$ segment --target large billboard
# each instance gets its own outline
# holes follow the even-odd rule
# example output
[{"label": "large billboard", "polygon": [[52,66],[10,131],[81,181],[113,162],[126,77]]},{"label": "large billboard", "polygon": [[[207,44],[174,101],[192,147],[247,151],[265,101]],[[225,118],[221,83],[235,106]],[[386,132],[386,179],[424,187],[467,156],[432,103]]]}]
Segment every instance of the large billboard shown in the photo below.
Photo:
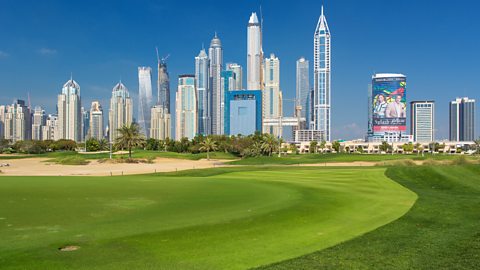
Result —
[{"label": "large billboard", "polygon": [[374,76],[372,84],[372,105],[373,111],[372,115],[373,121],[372,125],[374,134],[381,135],[387,132],[391,132],[406,133],[406,77],[404,76],[393,77],[379,76]]}]

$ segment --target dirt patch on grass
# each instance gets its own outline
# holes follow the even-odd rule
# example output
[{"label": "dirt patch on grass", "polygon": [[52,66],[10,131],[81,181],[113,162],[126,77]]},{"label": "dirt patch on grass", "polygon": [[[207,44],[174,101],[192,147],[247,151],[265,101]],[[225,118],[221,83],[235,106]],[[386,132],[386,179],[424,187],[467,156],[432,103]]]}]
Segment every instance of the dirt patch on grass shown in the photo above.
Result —
[{"label": "dirt patch on grass", "polygon": [[78,250],[81,247],[79,246],[72,245],[69,245],[65,246],[58,248],[59,251],[64,252],[69,252]]}]

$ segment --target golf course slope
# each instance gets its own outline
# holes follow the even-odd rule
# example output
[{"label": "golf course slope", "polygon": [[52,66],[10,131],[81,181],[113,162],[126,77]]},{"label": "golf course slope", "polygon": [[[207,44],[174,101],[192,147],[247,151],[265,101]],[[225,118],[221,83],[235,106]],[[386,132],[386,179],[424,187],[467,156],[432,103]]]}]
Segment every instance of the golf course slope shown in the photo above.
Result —
[{"label": "golf course slope", "polygon": [[262,270],[297,269],[480,269],[480,166],[469,165],[467,166],[439,166],[435,167],[421,166],[389,168],[386,175],[418,194],[418,200],[409,212],[396,221],[354,239],[321,251],[261,268]]},{"label": "golf course slope", "polygon": [[[189,171],[174,173],[105,177],[24,177],[0,176],[0,269],[248,269],[287,260],[315,252],[355,238],[396,220],[409,211],[418,197],[415,193],[385,176],[385,168],[301,168],[297,167],[253,168],[240,167]],[[422,227],[400,231],[406,239],[415,236]],[[303,258],[283,263],[285,269],[296,269],[297,261],[303,266]],[[366,250],[384,239],[378,238],[373,243],[363,242],[362,248]],[[60,247],[71,247],[73,251],[59,251]],[[389,174],[402,179],[401,172]],[[391,225],[379,229],[390,231]],[[402,250],[400,246],[393,250],[398,253]],[[419,216],[419,225],[425,226],[422,220]]]}]

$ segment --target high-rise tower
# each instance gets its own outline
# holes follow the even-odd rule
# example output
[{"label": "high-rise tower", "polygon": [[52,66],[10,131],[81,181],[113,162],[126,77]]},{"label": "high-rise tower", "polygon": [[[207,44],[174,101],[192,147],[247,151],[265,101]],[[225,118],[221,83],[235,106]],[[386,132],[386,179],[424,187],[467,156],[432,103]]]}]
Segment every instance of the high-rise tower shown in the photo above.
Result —
[{"label": "high-rise tower", "polygon": [[224,94],[223,90],[221,86],[221,72],[223,69],[223,50],[221,44],[221,42],[216,33],[211,42],[209,50],[209,60],[210,64],[209,71],[209,76],[210,80],[209,89],[211,92],[212,101],[211,105],[211,116],[212,126],[211,130],[212,134],[220,135],[223,134],[222,124],[223,120],[221,116],[224,106]]},{"label": "high-rise tower", "polygon": [[[264,68],[265,66],[265,87],[262,92],[263,108],[263,117],[266,119],[279,119],[282,115],[282,94],[280,88],[280,62],[279,58],[272,53],[269,58],[265,58]],[[278,137],[282,135],[279,127],[266,126],[263,128],[263,132],[273,134]]]},{"label": "high-rise tower", "polygon": [[138,112],[138,123],[144,134],[148,137],[150,132],[150,120],[151,122],[150,116],[152,104],[152,94],[151,71],[151,67],[139,67],[138,70],[139,81]]},{"label": "high-rise tower", "polygon": [[211,134],[210,107],[209,101],[211,100],[210,91],[208,91],[209,87],[209,59],[204,48],[203,47],[198,56],[195,57],[195,79],[197,95],[198,103],[198,133],[200,134],[207,135]]},{"label": "high-rise tower", "polygon": [[176,132],[175,136],[176,140],[180,140],[185,137],[189,139],[193,139],[198,132],[197,125],[197,119],[198,121],[197,112],[197,101],[195,87],[195,75],[179,75],[178,88],[176,94]]},{"label": "high-rise tower", "polygon": [[129,94],[129,92],[125,85],[121,82],[120,82],[114,86],[112,90],[112,96],[110,101],[109,120],[109,132],[110,142],[114,142],[119,134],[118,129],[124,126],[128,126],[132,123],[133,119],[133,104]]},{"label": "high-rise tower", "polygon": [[449,114],[450,122],[449,137],[450,141],[471,141],[475,140],[475,100],[465,97],[463,98],[458,98],[450,102],[450,107]]},{"label": "high-rise tower", "polygon": [[91,138],[95,138],[96,140],[100,140],[104,138],[103,117],[103,110],[101,105],[99,101],[93,101],[91,105],[90,114],[90,126],[89,133],[86,139]]},{"label": "high-rise tower", "polygon": [[309,83],[309,61],[302,57],[296,61],[296,106],[300,106],[300,117],[307,117],[308,103],[307,105],[308,96],[310,88]]},{"label": "high-rise tower", "polygon": [[170,113],[171,110],[170,105],[170,84],[166,61],[167,57],[160,59],[158,56],[158,51],[157,54],[158,67],[157,90],[157,105],[158,105],[166,109],[168,111],[165,113]]},{"label": "high-rise tower", "polygon": [[248,24],[247,31],[247,90],[263,90],[263,71],[262,64],[263,60],[262,37],[262,32],[261,25],[255,12],[253,12],[250,17]]},{"label": "high-rise tower", "polygon": [[232,86],[233,90],[242,90],[243,88],[243,77],[242,72],[243,74],[242,67],[242,66],[236,63],[228,63],[226,69],[226,70],[234,72],[235,84]]},{"label": "high-rise tower", "polygon": [[313,106],[314,120],[311,128],[314,130],[320,131],[324,133],[324,138],[327,142],[331,140],[331,61],[331,36],[325,15],[324,14],[323,5],[314,35],[314,95]]},{"label": "high-rise tower", "polygon": [[81,110],[80,87],[72,78],[64,84],[62,89],[62,93],[58,97],[58,101],[57,105],[58,111],[58,138],[62,139],[66,139],[73,140],[79,142],[82,138],[82,117]]}]

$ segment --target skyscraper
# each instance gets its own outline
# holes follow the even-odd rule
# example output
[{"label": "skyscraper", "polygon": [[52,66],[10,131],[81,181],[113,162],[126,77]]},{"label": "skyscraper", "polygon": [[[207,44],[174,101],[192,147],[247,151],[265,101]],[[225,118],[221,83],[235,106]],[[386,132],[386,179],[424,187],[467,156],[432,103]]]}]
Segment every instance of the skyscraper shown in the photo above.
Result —
[{"label": "skyscraper", "polygon": [[221,86],[223,90],[224,94],[227,91],[231,91],[235,90],[236,85],[235,74],[233,71],[229,70],[225,70],[221,72],[222,81],[221,82]]},{"label": "skyscraper", "polygon": [[103,117],[103,110],[99,101],[93,101],[91,105],[90,113],[90,117],[89,134],[88,138],[93,138],[97,140],[100,140],[104,138]]},{"label": "skyscraper", "polygon": [[5,138],[5,122],[6,106],[2,105],[0,107],[0,140]]},{"label": "skyscraper", "polygon": [[147,138],[149,136],[150,128],[150,118],[151,108],[153,104],[152,101],[152,90],[151,73],[152,71],[150,67],[139,67],[138,70],[139,83],[138,110],[138,123],[142,131]]},{"label": "skyscraper", "polygon": [[236,84],[232,86],[232,90],[242,90],[243,88],[243,75],[242,66],[236,63],[228,63],[226,69],[226,70],[231,71],[234,73],[235,83]]},{"label": "skyscraper", "polygon": [[81,141],[86,141],[88,138],[90,127],[90,112],[87,110],[82,106],[81,109],[81,131],[82,129],[81,136]]},{"label": "skyscraper", "polygon": [[[269,58],[266,58],[264,64],[265,70],[264,75],[265,73],[265,87],[263,91],[263,118],[277,119],[282,116],[282,104],[280,86],[280,62],[278,58],[272,53]],[[263,128],[263,132],[273,134],[278,137],[281,136],[281,127],[271,127],[267,126]]]},{"label": "skyscraper", "polygon": [[195,57],[195,78],[197,94],[198,102],[198,133],[200,134],[207,135],[211,134],[210,104],[211,98],[209,88],[209,59],[204,48],[203,47],[198,56]]},{"label": "skyscraper", "polygon": [[450,135],[449,137],[450,141],[471,141],[475,140],[475,100],[466,97],[462,98],[458,98],[455,100],[450,102]]},{"label": "skyscraper", "polygon": [[129,92],[125,85],[121,82],[120,82],[114,86],[112,90],[112,96],[110,101],[109,118],[109,134],[110,142],[114,142],[118,135],[118,130],[123,126],[128,126],[132,123],[133,119],[133,103],[130,97]]},{"label": "skyscraper", "polygon": [[58,135],[58,117],[59,116],[51,114],[47,116],[45,126],[42,127],[42,139],[45,140],[56,140],[60,139]]},{"label": "skyscraper", "polygon": [[32,134],[31,127],[31,113],[29,108],[25,104],[25,100],[15,100],[11,106],[7,106],[5,117],[5,138],[14,142],[19,141],[26,140],[30,140]]},{"label": "skyscraper", "polygon": [[435,139],[434,119],[435,113],[435,105],[434,101],[410,101],[411,109],[411,123],[410,127],[411,129],[411,133],[415,142],[433,142]]},{"label": "skyscraper", "polygon": [[223,69],[223,50],[221,44],[221,42],[216,33],[211,42],[209,50],[209,57],[210,65],[209,70],[210,82],[209,86],[211,93],[211,101],[212,99],[211,108],[212,134],[220,135],[224,133],[223,132],[222,126],[223,120],[222,115],[224,103],[224,93],[221,87],[221,72]]},{"label": "skyscraper", "polygon": [[253,12],[250,17],[248,24],[247,31],[247,90],[263,90],[263,70],[262,65],[263,61],[262,32],[261,25],[255,12]]},{"label": "skyscraper", "polygon": [[160,105],[158,105],[151,108],[151,121],[150,138],[160,140],[164,140],[167,138],[171,138],[171,117],[170,113],[168,113],[167,109]]},{"label": "skyscraper", "polygon": [[58,95],[58,101],[57,105],[58,111],[58,138],[62,139],[66,139],[73,140],[78,142],[82,140],[82,120],[81,109],[80,86],[72,78],[63,85],[62,91],[60,95]]},{"label": "skyscraper", "polygon": [[36,106],[38,107],[35,107],[34,112],[32,118],[32,140],[43,140],[42,135],[42,127],[45,125],[46,121],[46,117],[45,112],[40,106]]},{"label": "skyscraper", "polygon": [[167,114],[171,112],[170,103],[170,86],[169,75],[167,69],[166,59],[164,58],[162,59],[158,59],[158,69],[157,92],[158,96],[157,105],[161,106],[167,110]]},{"label": "skyscraper", "polygon": [[197,101],[195,85],[195,75],[180,75],[178,83],[178,89],[176,93],[176,140],[179,140],[185,137],[189,139],[193,139],[197,133],[198,130],[197,125],[198,116],[197,118]]},{"label": "skyscraper", "polygon": [[309,87],[309,61],[302,57],[296,61],[296,105],[301,107],[300,113],[300,117],[307,117],[308,104],[307,103],[310,85]]},{"label": "skyscraper", "polygon": [[314,108],[313,107],[314,116],[313,129],[324,133],[324,138],[327,142],[331,140],[331,90],[331,37],[326,18],[324,15],[323,6],[322,6],[320,15],[314,35],[314,102],[313,100]]}]

